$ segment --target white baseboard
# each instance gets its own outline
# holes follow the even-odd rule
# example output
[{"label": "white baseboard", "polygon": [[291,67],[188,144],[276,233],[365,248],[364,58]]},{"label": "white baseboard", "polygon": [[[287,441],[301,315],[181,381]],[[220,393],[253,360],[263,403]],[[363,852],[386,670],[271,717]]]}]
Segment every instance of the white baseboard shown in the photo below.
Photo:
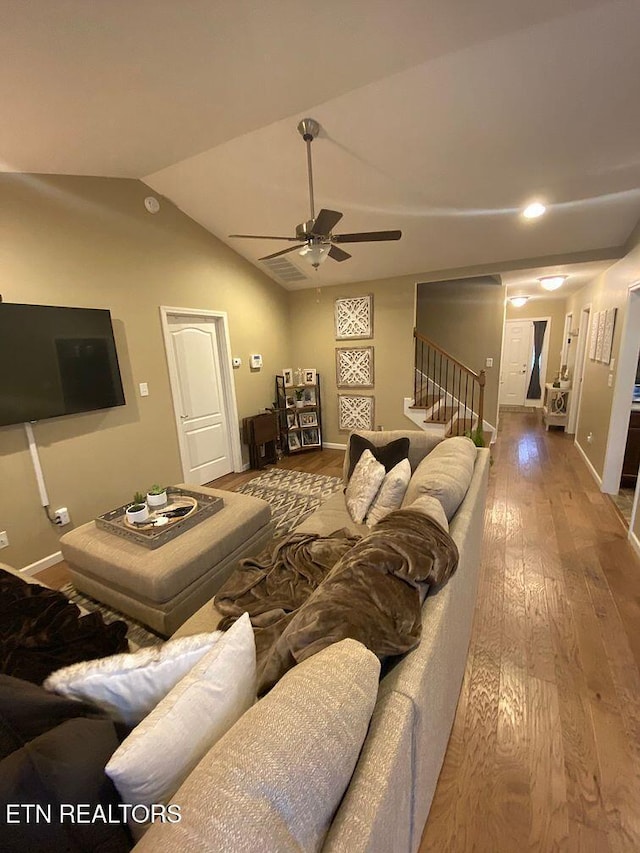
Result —
[{"label": "white baseboard", "polygon": [[58,551],[54,553],[20,569],[20,573],[28,576],[32,576],[47,568],[48,568],[62,561],[63,557],[61,551]]},{"label": "white baseboard", "polygon": [[347,445],[339,443],[333,443],[323,442],[323,448],[341,450],[346,450]]},{"label": "white baseboard", "polygon": [[576,439],[573,443],[580,454],[588,469],[592,475],[599,487],[602,487],[602,480],[600,476],[587,456],[585,452]]},{"label": "white baseboard", "polygon": [[636,534],[631,530],[629,532],[629,540],[631,545],[634,549],[639,558],[640,556],[640,540]]}]

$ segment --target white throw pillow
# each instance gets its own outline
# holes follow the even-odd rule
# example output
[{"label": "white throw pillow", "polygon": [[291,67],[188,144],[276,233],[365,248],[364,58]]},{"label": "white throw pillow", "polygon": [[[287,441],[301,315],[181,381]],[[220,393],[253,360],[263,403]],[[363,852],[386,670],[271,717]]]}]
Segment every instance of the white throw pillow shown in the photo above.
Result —
[{"label": "white throw pillow", "polygon": [[115,720],[131,726],[137,725],[212,648],[222,636],[222,632],[218,631],[170,640],[160,646],[142,649],[132,654],[118,654],[105,658],[78,663],[58,670],[50,675],[43,684],[45,689],[67,697],[95,704],[102,708]]},{"label": "white throw pillow", "polygon": [[408,459],[403,459],[386,474],[381,486],[368,511],[366,518],[367,525],[371,527],[392,511],[400,508],[411,477],[411,468]]},{"label": "white throw pillow", "polygon": [[200,661],[132,732],[114,753],[105,769],[117,788],[124,803],[149,805],[167,803],[184,780],[216,741],[223,736],[254,702],[256,697],[256,655],[254,635],[249,616],[245,612]]},{"label": "white throw pillow", "polygon": [[371,451],[367,449],[362,454],[353,472],[345,491],[346,506],[353,521],[357,523],[362,523],[385,477],[385,470],[384,465],[376,460]]}]

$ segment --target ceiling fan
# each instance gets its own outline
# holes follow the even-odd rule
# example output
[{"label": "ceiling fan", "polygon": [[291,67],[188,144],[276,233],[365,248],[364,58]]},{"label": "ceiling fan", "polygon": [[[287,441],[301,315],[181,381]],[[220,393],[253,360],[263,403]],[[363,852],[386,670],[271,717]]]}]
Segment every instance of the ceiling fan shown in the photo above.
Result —
[{"label": "ceiling fan", "polygon": [[306,144],[310,203],[310,219],[296,226],[294,237],[282,236],[235,234],[228,235],[232,238],[283,240],[297,244],[260,258],[262,262],[298,250],[300,255],[306,258],[316,270],[328,256],[339,263],[348,259],[352,256],[335,244],[399,240],[403,233],[399,230],[333,234],[333,229],[344,215],[340,212],[322,208],[315,216],[311,148],[311,143],[318,135],[320,128],[318,122],[310,118],[305,118],[299,123],[297,128]]}]

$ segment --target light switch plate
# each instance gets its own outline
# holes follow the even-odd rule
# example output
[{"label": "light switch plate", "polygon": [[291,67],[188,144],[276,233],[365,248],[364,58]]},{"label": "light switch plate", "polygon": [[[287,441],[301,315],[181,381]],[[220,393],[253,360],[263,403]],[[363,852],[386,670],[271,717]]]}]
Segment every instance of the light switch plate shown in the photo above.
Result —
[{"label": "light switch plate", "polygon": [[148,383],[144,382],[139,384],[140,396],[144,397],[149,395]]},{"label": "light switch plate", "polygon": [[488,368],[494,367],[493,366],[493,358],[491,357],[487,357],[485,362],[485,366]]}]

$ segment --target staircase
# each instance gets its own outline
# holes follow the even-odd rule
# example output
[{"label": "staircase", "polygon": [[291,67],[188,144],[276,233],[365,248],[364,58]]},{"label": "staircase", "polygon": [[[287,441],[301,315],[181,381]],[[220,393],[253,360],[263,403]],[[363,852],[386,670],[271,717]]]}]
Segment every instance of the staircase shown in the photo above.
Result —
[{"label": "staircase", "polygon": [[445,437],[463,435],[481,430],[484,436],[485,445],[489,444],[493,436],[492,428],[484,420],[484,401],[485,371],[475,372],[449,354],[435,343],[414,330],[414,397],[405,401],[405,414],[423,429],[437,432]]}]

